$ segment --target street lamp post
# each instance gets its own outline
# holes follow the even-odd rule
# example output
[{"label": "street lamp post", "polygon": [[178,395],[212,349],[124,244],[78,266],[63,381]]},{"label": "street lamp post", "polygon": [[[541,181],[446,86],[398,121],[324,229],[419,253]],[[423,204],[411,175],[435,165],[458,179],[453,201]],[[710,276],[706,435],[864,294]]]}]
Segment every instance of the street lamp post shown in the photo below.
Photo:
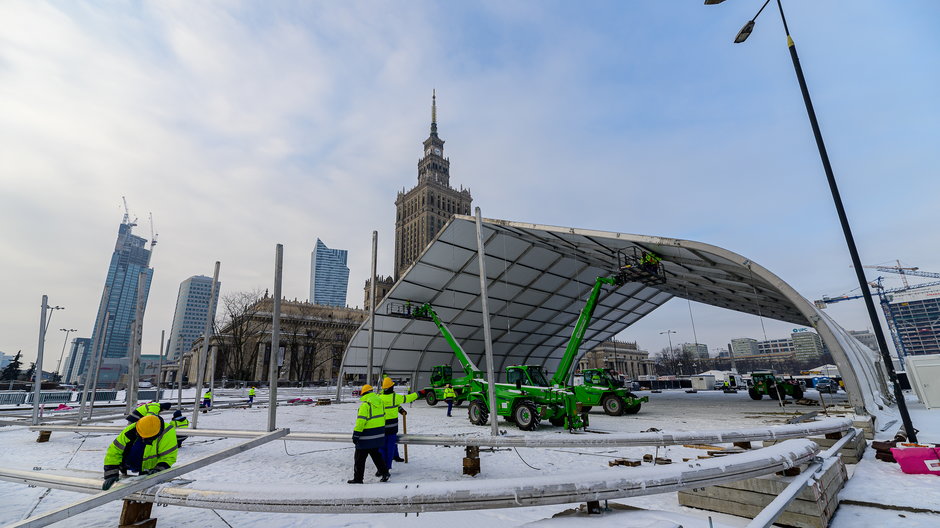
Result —
[{"label": "street lamp post", "polygon": [[[666,333],[669,345],[669,350],[670,356],[673,352],[673,348],[671,342],[671,334],[674,333],[678,333],[675,331],[671,330],[667,330],[659,333],[661,335]],[[681,363],[678,363],[679,371],[679,375],[681,375]]]},{"label": "street lamp post", "polygon": [[48,306],[48,295],[42,295],[41,313],[38,346],[37,359],[34,365],[34,385],[33,394],[32,425],[38,425],[40,400],[40,396],[45,337],[47,329],[51,320],[52,315],[55,310],[60,310],[65,308],[58,306]]},{"label": "street lamp post", "polygon": [[71,332],[76,332],[78,329],[67,329],[63,328],[59,330],[66,332],[62,350],[58,361],[56,370],[55,375],[61,378],[61,363],[64,357],[64,352],[66,348],[68,341],[68,337]]},{"label": "street lamp post", "polygon": [[[855,271],[882,356],[883,361],[893,387],[895,397],[908,439],[912,442],[917,442],[916,435],[895,371],[888,349],[884,333],[877,315],[869,286],[864,274],[863,268],[830,162],[800,63],[795,44],[790,34],[782,6],[782,0],[776,0],[786,35],[791,58],[826,176]],[[742,27],[734,40],[735,44],[744,42],[752,32],[757,18],[771,0],[766,0],[756,15]],[[705,5],[712,5],[721,3],[725,0],[705,0]]]}]

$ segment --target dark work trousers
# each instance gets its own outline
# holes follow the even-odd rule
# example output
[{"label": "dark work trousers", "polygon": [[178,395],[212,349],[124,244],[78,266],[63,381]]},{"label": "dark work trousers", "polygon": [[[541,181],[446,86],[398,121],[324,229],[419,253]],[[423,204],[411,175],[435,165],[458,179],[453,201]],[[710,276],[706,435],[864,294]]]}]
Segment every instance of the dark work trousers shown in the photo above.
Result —
[{"label": "dark work trousers", "polygon": [[386,434],[385,439],[385,445],[379,450],[386,465],[389,471],[392,467],[394,459],[399,456],[397,447],[398,435],[396,434]]},{"label": "dark work trousers", "polygon": [[367,456],[371,456],[372,460],[380,474],[387,474],[388,470],[380,452],[380,448],[373,448],[371,449],[356,449],[354,460],[354,480],[362,482],[365,468],[365,463]]},{"label": "dark work trousers", "polygon": [[447,416],[452,416],[451,411],[452,413],[452,408],[454,401],[452,398],[448,398],[445,400],[448,406],[447,412]]}]

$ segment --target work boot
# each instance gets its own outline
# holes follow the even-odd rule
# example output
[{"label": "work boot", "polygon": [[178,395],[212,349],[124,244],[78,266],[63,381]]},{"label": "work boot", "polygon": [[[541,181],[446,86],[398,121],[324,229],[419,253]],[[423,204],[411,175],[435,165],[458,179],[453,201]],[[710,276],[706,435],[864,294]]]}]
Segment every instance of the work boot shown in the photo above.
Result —
[{"label": "work boot", "polygon": [[356,480],[352,479],[347,481],[347,484],[363,484],[363,481],[361,480]]},{"label": "work boot", "polygon": [[398,457],[397,456],[393,458],[393,461],[398,462],[405,462],[404,458]]},{"label": "work boot", "polygon": [[380,482],[386,482],[389,480],[390,476],[390,475],[388,472],[381,477]]},{"label": "work boot", "polygon": [[383,476],[383,473],[379,471],[378,470],[375,474],[376,477],[380,477]]}]

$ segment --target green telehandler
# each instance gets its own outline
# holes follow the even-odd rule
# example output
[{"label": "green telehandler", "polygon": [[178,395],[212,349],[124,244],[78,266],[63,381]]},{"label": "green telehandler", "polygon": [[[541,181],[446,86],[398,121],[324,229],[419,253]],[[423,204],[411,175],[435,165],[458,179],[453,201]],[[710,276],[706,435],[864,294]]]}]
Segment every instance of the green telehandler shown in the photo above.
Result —
[{"label": "green telehandler", "polygon": [[778,399],[783,400],[786,396],[790,396],[795,400],[800,400],[803,396],[803,391],[800,385],[788,382],[776,376],[774,371],[753,371],[751,375],[752,386],[748,390],[749,396],[754,400],[760,400],[764,395],[768,395],[773,399]]}]

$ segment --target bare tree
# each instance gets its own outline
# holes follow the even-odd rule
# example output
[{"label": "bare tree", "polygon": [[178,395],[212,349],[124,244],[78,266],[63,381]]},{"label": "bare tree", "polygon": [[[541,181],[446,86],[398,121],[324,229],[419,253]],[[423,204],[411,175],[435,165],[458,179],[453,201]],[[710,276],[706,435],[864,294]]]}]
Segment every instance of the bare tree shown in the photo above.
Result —
[{"label": "bare tree", "polygon": [[215,344],[219,347],[217,358],[217,373],[233,379],[248,380],[254,378],[254,370],[258,357],[257,343],[262,335],[269,331],[270,319],[262,302],[266,295],[257,290],[237,292],[221,297],[222,314],[216,324],[220,327],[216,332]]}]

